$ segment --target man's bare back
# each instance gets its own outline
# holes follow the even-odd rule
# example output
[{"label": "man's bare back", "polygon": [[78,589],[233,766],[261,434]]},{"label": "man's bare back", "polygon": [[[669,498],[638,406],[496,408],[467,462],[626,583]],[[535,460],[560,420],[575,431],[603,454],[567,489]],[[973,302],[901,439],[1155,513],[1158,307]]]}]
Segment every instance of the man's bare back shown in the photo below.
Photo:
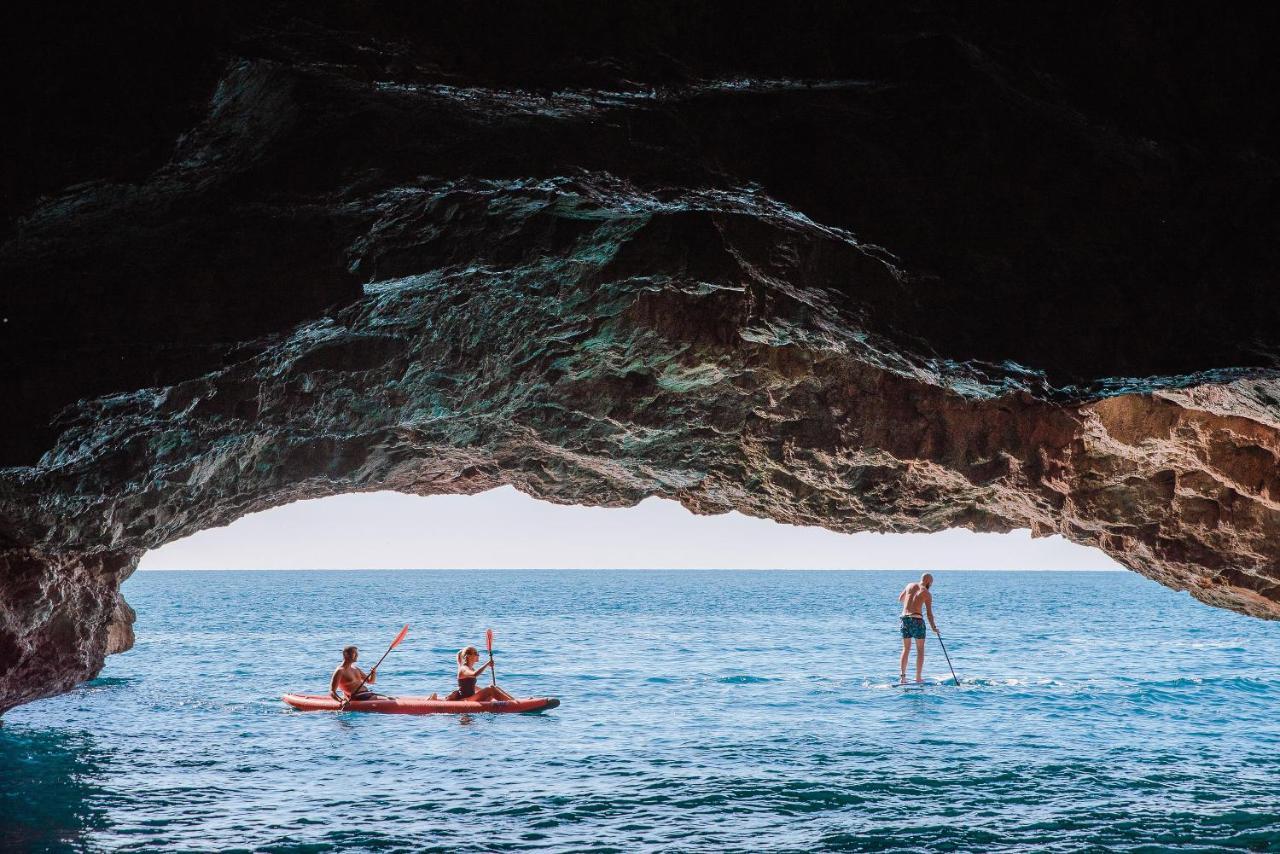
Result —
[{"label": "man's bare back", "polygon": [[922,607],[930,608],[929,621],[932,625],[933,620],[931,610],[932,598],[928,588],[919,582],[912,582],[906,586],[900,595],[899,600],[903,602],[902,616],[923,616]]}]

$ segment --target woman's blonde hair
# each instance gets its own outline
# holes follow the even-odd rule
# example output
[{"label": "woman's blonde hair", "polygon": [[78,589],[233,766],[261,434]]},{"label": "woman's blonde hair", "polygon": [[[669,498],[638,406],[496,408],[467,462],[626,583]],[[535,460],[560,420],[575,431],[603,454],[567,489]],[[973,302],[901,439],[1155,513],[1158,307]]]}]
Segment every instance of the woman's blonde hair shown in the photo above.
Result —
[{"label": "woman's blonde hair", "polygon": [[477,648],[473,646],[469,646],[460,650],[457,654],[457,661],[459,665],[463,665],[469,654],[475,654],[478,659],[479,657],[479,653]]}]

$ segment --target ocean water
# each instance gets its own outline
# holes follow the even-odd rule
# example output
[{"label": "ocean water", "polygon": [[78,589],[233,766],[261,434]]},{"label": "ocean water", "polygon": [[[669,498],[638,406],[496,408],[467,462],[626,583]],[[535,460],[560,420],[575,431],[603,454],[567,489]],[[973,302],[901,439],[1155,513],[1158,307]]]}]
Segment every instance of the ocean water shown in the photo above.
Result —
[{"label": "ocean water", "polygon": [[[1205,607],[1129,573],[937,573],[935,613],[962,685],[954,687],[935,639],[930,637],[924,690],[897,689],[897,593],[910,576],[902,572],[140,572],[125,587],[139,613],[137,649],[110,659],[101,677],[71,694],[12,710],[0,727],[0,850],[504,851],[508,850],[699,851],[1280,851],[1280,626]],[[555,695],[564,705],[543,715],[403,716],[291,712],[277,698],[286,690],[324,691],[343,644],[358,643],[369,665],[406,621],[411,635],[382,667],[382,691],[419,695],[452,688],[453,653],[495,627],[499,682],[515,695]]]}]

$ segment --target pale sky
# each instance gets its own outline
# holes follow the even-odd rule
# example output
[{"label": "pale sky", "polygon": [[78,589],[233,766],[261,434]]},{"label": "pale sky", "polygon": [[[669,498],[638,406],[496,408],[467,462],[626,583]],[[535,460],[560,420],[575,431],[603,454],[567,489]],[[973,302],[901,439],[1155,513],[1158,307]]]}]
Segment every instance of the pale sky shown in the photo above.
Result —
[{"label": "pale sky", "polygon": [[352,494],[295,503],[241,518],[230,526],[206,530],[145,554],[139,569],[610,568],[846,569],[973,570],[997,569],[1080,570],[1120,569],[1119,565],[1097,550],[1074,545],[1057,536],[1033,540],[1025,530],[1003,535],[954,530],[933,534],[838,534],[818,528],[795,527],[732,513],[714,517],[694,516],[675,502],[651,498],[630,509],[611,509],[556,505],[535,500],[507,486],[476,496],[417,497],[390,492]]}]

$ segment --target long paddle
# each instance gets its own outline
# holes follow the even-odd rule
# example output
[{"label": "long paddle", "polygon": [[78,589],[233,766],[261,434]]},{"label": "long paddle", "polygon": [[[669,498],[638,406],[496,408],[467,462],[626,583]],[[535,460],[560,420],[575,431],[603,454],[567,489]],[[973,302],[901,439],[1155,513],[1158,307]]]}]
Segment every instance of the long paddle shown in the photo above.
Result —
[{"label": "long paddle", "polygon": [[490,662],[490,668],[492,684],[496,688],[496,671],[493,660],[493,643],[494,633],[491,628],[486,630],[486,641]]},{"label": "long paddle", "polygon": [[957,686],[961,685],[956,675],[945,646],[940,635],[935,626],[935,634],[939,641],[940,645],[948,663],[949,668],[952,672],[953,678]]},{"label": "long paddle", "polygon": [[354,696],[358,695],[366,683],[370,674],[376,671],[388,654],[400,644],[406,637],[410,626],[406,624],[393,641],[383,655],[365,677],[355,691],[344,700],[342,704],[344,708]]}]

